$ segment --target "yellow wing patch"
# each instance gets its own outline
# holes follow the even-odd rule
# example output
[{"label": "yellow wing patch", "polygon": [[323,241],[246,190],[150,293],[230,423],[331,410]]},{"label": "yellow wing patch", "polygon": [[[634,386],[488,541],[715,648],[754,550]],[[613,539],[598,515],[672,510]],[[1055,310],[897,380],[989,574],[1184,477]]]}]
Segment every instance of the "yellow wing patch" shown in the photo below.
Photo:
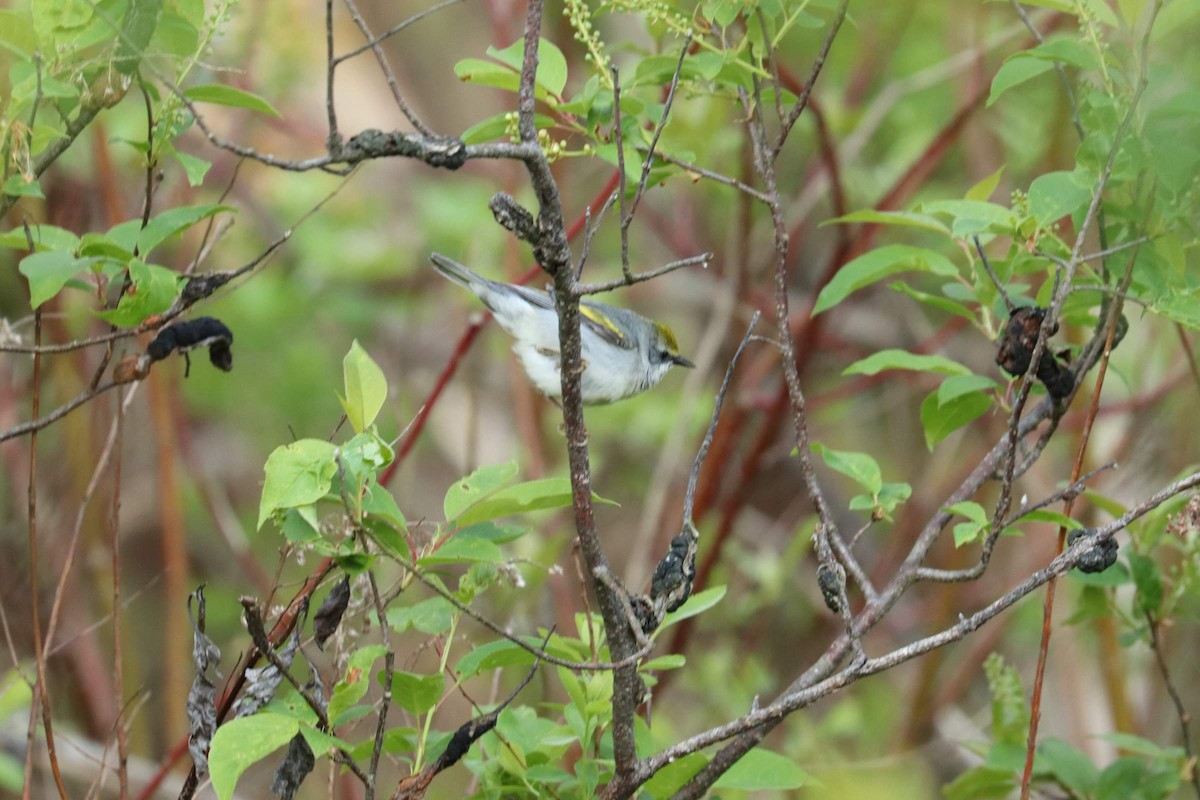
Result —
[{"label": "yellow wing patch", "polygon": [[617,346],[624,348],[629,348],[630,344],[617,326],[604,314],[592,307],[581,305],[579,310],[585,321],[590,324],[593,330],[604,339]]}]

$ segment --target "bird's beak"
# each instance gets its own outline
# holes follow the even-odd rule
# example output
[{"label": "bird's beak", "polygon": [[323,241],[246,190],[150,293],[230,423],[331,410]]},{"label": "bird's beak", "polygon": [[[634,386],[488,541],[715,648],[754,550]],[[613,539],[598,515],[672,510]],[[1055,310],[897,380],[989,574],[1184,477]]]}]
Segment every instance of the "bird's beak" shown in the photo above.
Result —
[{"label": "bird's beak", "polygon": [[675,355],[671,357],[671,362],[676,365],[687,368],[694,368],[696,365],[688,359],[680,355]]}]

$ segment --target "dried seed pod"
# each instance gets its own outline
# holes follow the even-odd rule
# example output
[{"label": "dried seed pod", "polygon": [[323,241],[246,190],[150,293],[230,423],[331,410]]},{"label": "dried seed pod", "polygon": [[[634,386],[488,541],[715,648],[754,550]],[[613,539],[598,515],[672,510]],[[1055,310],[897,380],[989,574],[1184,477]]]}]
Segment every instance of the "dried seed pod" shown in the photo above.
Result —
[{"label": "dried seed pod", "polygon": [[[1088,573],[1097,573],[1104,572],[1116,562],[1119,550],[1119,546],[1115,538],[1109,537],[1098,542],[1083,553],[1076,565],[1081,572]],[[1088,531],[1080,529],[1071,532],[1068,537],[1067,544],[1071,546],[1088,535]]]},{"label": "dried seed pod", "polygon": [[[1047,312],[1043,307],[1022,307],[1014,310],[1000,337],[996,363],[1011,375],[1018,376],[1024,375],[1028,370],[1040,328]],[[1049,333],[1057,333],[1057,325]]]},{"label": "dried seed pod", "polygon": [[[1030,365],[1040,329],[1048,310],[1040,307],[1023,307],[1013,311],[998,341],[996,363],[1013,376],[1025,375]],[[1063,399],[1069,396],[1075,387],[1075,379],[1073,373],[1046,349],[1038,362],[1037,377],[1046,387],[1049,394],[1056,399]],[[1059,331],[1056,323],[1049,331],[1051,335]]]},{"label": "dried seed pod", "polygon": [[836,614],[841,612],[840,594],[843,584],[843,579],[835,569],[826,564],[821,564],[817,570],[817,577],[818,585],[827,608],[832,612]]}]

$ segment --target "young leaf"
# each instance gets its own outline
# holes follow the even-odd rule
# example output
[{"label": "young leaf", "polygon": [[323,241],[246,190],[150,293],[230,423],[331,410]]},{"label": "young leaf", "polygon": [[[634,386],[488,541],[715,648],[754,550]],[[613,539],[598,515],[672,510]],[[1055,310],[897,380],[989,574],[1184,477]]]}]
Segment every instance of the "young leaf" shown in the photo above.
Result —
[{"label": "young leaf", "polygon": [[432,597],[410,606],[393,606],[387,610],[387,622],[396,631],[402,633],[412,628],[430,635],[440,634],[449,630],[453,622],[455,610],[443,597]]},{"label": "young leaf", "polygon": [[970,375],[956,375],[946,378],[939,387],[937,394],[939,405],[944,405],[966,394],[994,389],[998,386],[994,380],[983,376],[972,374]]},{"label": "young leaf", "polygon": [[[30,225],[30,231],[34,244],[34,252],[57,251],[76,251],[80,245],[80,238],[73,233],[57,226],[45,224]],[[0,247],[24,250],[29,247],[23,227],[18,227],[0,234]]]},{"label": "young leaf", "polygon": [[331,442],[315,439],[303,439],[277,448],[268,458],[264,468],[265,475],[257,528],[261,529],[264,522],[275,510],[306,505],[317,502],[330,491],[337,468],[334,458],[337,448]]},{"label": "young leaf", "polygon": [[991,526],[986,512],[977,502],[965,501],[946,507],[947,512],[964,516],[968,518],[969,522],[956,524],[953,531],[955,546],[959,547],[980,537],[980,533]]},{"label": "young leaf", "polygon": [[53,251],[49,252],[35,252],[22,259],[19,265],[19,271],[29,282],[31,307],[35,309],[59,293],[70,279],[100,259],[94,257],[76,258],[72,252]]},{"label": "young leaf", "polygon": [[681,788],[709,762],[708,756],[702,753],[691,753],[670,763],[654,774],[655,775],[641,787],[652,800],[665,800],[673,795]]},{"label": "young leaf", "polygon": [[[474,648],[460,659],[455,670],[462,681],[481,672],[502,667],[532,664],[534,657],[529,651],[506,639],[489,642]],[[530,636],[528,640],[533,646],[541,648],[541,640]]]},{"label": "young leaf", "polygon": [[150,219],[145,228],[141,229],[137,237],[137,247],[140,257],[145,258],[154,249],[171,236],[178,234],[200,221],[223,211],[235,211],[235,207],[219,204],[208,204],[194,206],[174,208],[164,212]]},{"label": "young leaf", "polygon": [[714,606],[723,599],[727,590],[726,586],[713,587],[692,595],[679,609],[666,615],[663,622],[655,633],[656,637],[663,630],[670,626],[683,620],[700,614]]},{"label": "young leaf", "polygon": [[912,212],[880,211],[873,209],[865,209],[822,222],[822,226],[838,223],[861,222],[913,227],[947,235],[950,233],[949,228],[938,219],[926,214]]},{"label": "young leaf", "polygon": [[345,397],[338,395],[343,408],[356,432],[361,433],[373,423],[387,396],[388,388],[385,374],[355,339],[343,362]]},{"label": "young leaf", "polygon": [[486,539],[456,535],[447,541],[439,548],[419,560],[419,566],[431,566],[445,564],[477,562],[498,563],[503,561],[503,556],[497,545]]},{"label": "young leaf", "polygon": [[[554,96],[561,96],[567,80],[567,62],[561,50],[551,42],[544,39],[539,39],[538,50],[538,67],[534,82]],[[488,55],[507,65],[519,73],[522,66],[524,55],[524,39],[519,39],[502,51],[490,46],[487,51]]]},{"label": "young leaf", "polygon": [[852,364],[843,371],[842,375],[874,375],[882,371],[894,369],[933,372],[949,375],[970,375],[971,371],[963,365],[944,356],[919,354],[897,349],[887,349],[873,354]]},{"label": "young leaf", "polygon": [[280,113],[264,99],[250,92],[220,84],[205,84],[191,87],[184,91],[184,96],[193,102],[200,103],[210,103],[234,107],[244,108],[265,113],[282,118]]},{"label": "young leaf", "polygon": [[1028,194],[1030,212],[1043,226],[1047,226],[1083,207],[1092,197],[1092,188],[1080,184],[1073,173],[1064,171],[1045,173],[1035,179],[1030,186]]},{"label": "young leaf", "polygon": [[231,720],[218,727],[213,737],[209,755],[209,768],[213,788],[220,800],[231,800],[238,779],[244,771],[276,750],[288,744],[300,730],[301,723],[297,718],[277,713],[261,712],[253,715]]},{"label": "young leaf", "polygon": [[951,433],[968,424],[988,411],[992,404],[992,398],[983,392],[974,392],[959,396],[944,404],[939,403],[937,392],[933,392],[923,401],[920,412],[921,420],[924,428],[927,447],[932,450],[935,445]]},{"label": "young leaf", "polygon": [[1023,54],[1017,53],[1004,62],[993,78],[989,95],[986,105],[988,107],[995,103],[1004,92],[1043,73],[1053,69],[1053,61],[1033,58],[1019,58]]},{"label": "young leaf", "polygon": [[873,495],[877,495],[882,487],[882,477],[878,463],[869,454],[834,450],[818,442],[811,445],[811,449],[820,455],[827,466],[849,477],[864,487]]},{"label": "young leaf", "polygon": [[165,311],[172,306],[179,293],[182,279],[178,273],[164,267],[147,263],[135,257],[129,263],[129,271],[134,287],[122,297],[116,309],[96,312],[98,316],[119,327],[134,328],[151,316]]},{"label": "young leaf", "polygon": [[[456,524],[463,527],[505,516],[539,510],[570,507],[572,503],[572,491],[569,478],[547,478],[505,487],[469,506],[456,517]],[[593,501],[604,504],[617,505],[613,502],[593,493]]]},{"label": "young leaf", "polygon": [[898,272],[907,271],[924,271],[948,277],[957,276],[958,270],[954,263],[938,253],[926,249],[897,244],[875,249],[845,264],[820,293],[812,312],[814,316],[838,304],[853,292]]},{"label": "young leaf", "polygon": [[369,687],[368,680],[372,664],[386,653],[386,647],[382,645],[368,645],[352,652],[348,659],[345,676],[334,687],[327,711],[328,717],[334,728],[343,722],[343,718],[365,695]]},{"label": "young leaf", "polygon": [[732,765],[714,784],[714,788],[750,790],[776,790],[793,789],[819,782],[788,758],[779,754],[756,747]]},{"label": "young leaf", "polygon": [[973,186],[968,190],[965,196],[965,200],[982,201],[987,201],[996,189],[1005,169],[1004,164],[996,170],[996,171]]},{"label": "young leaf", "polygon": [[444,677],[439,673],[426,675],[395,670],[393,674],[393,698],[396,703],[413,714],[421,714],[433,708],[441,698],[444,690]]},{"label": "young leaf", "polygon": [[469,475],[451,485],[444,498],[444,514],[447,521],[452,520],[472,505],[496,492],[518,474],[518,468],[515,462],[508,462],[503,464],[482,466]]}]

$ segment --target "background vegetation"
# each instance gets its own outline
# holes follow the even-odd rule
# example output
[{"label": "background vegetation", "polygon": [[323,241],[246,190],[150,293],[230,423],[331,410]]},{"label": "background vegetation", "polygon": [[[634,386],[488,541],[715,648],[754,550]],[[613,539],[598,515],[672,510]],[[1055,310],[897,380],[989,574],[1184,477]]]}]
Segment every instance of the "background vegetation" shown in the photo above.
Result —
[{"label": "background vegetation", "polygon": [[[283,750],[299,731],[319,760],[297,796],[356,798],[375,790],[334,762],[352,758],[385,796],[414,791],[460,725],[489,712],[533,676],[461,762],[430,773],[429,796],[589,796],[617,785],[650,798],[709,788],[690,779],[719,749],[695,747],[621,785],[612,672],[542,664],[417,579],[417,572],[528,645],[575,664],[623,659],[602,606],[608,592],[578,552],[566,444],[579,429],[533,391],[476,300],[435,276],[427,255],[441,251],[492,277],[517,281],[535,265],[529,248],[495,222],[488,202],[501,190],[529,209],[547,207],[515,115],[528,9],[504,0],[449,2],[380,42],[400,103],[357,23],[378,35],[425,8],[374,2],[332,4],[332,53],[349,54],[328,84],[324,3],[31,0],[0,10],[4,223],[0,246],[0,596],[7,657],[0,689],[0,791],[54,797],[56,770],[69,796],[176,797],[187,779],[188,702],[199,667],[220,691],[252,646],[243,615],[289,620],[295,595],[313,594],[296,683],[322,675],[326,721],[289,686],[214,758],[213,792],[267,798]],[[640,672],[652,689],[633,726],[639,760],[770,703],[841,641],[838,668],[856,665],[845,624],[909,566],[923,573],[860,641],[873,660],[956,625],[1048,567],[1070,526],[1119,533],[1120,559],[1109,571],[1060,580],[1043,685],[1033,791],[1076,798],[1200,796],[1185,710],[1195,708],[1199,510],[1184,508],[1200,451],[1195,433],[1200,282],[1196,251],[1200,8],[1195,2],[852,3],[842,23],[837,2],[571,2],[545,6],[535,121],[576,258],[607,200],[618,195],[590,240],[585,282],[620,278],[624,235],[634,272],[710,252],[711,260],[603,296],[670,324],[696,371],[675,371],[653,392],[585,414],[597,529],[613,576],[640,595],[690,512],[699,535],[694,599],[661,628]],[[725,797],[1015,797],[1024,766],[1043,617],[1042,588],[983,624],[875,672],[788,716],[711,791]],[[1008,310],[973,237],[1018,305],[1054,306],[1062,324],[1042,357],[1090,364],[1065,412],[1042,410],[1052,437],[1027,436],[1009,479],[998,455],[982,489],[949,499],[1008,434],[1013,407],[1052,408],[1041,385],[1012,379],[994,364]],[[168,315],[217,317],[233,331],[233,371],[216,370],[202,350],[152,363],[137,360]],[[414,129],[414,119],[477,148],[458,170],[437,169],[436,137],[417,129],[420,152],[371,151],[355,133]],[[290,442],[336,442],[338,456],[314,444],[297,471],[318,476],[313,497],[271,492],[271,464]],[[687,484],[723,376],[756,310],[765,317],[739,363],[694,492]],[[310,642],[313,615],[344,573],[352,577],[348,611],[323,651]],[[223,654],[218,679],[194,650],[187,598],[205,583],[207,635]],[[781,320],[790,333],[804,405],[796,414],[777,346]],[[239,272],[192,309],[180,275]],[[1004,537],[1009,484],[1013,508],[1058,499]],[[78,398],[88,402],[32,435],[20,426]],[[1109,524],[1165,487],[1175,488],[1130,526]],[[380,723],[380,689],[356,675],[391,675],[392,709]],[[851,574],[833,582],[831,614],[816,574],[838,563]],[[91,338],[100,341],[33,358],[32,349]],[[1114,296],[1128,297],[1124,323],[1107,329]],[[986,565],[976,580],[946,581],[943,572]],[[651,162],[644,196],[637,189],[648,148],[669,159]],[[936,533],[915,565],[905,561],[931,524]],[[1063,492],[1082,474],[1088,489],[1064,509]],[[776,276],[783,275],[790,305],[777,320]],[[329,85],[342,139],[330,137]],[[755,155],[779,135],[778,160]],[[510,486],[486,512],[472,503]],[[610,65],[622,90],[618,123]]]}]

